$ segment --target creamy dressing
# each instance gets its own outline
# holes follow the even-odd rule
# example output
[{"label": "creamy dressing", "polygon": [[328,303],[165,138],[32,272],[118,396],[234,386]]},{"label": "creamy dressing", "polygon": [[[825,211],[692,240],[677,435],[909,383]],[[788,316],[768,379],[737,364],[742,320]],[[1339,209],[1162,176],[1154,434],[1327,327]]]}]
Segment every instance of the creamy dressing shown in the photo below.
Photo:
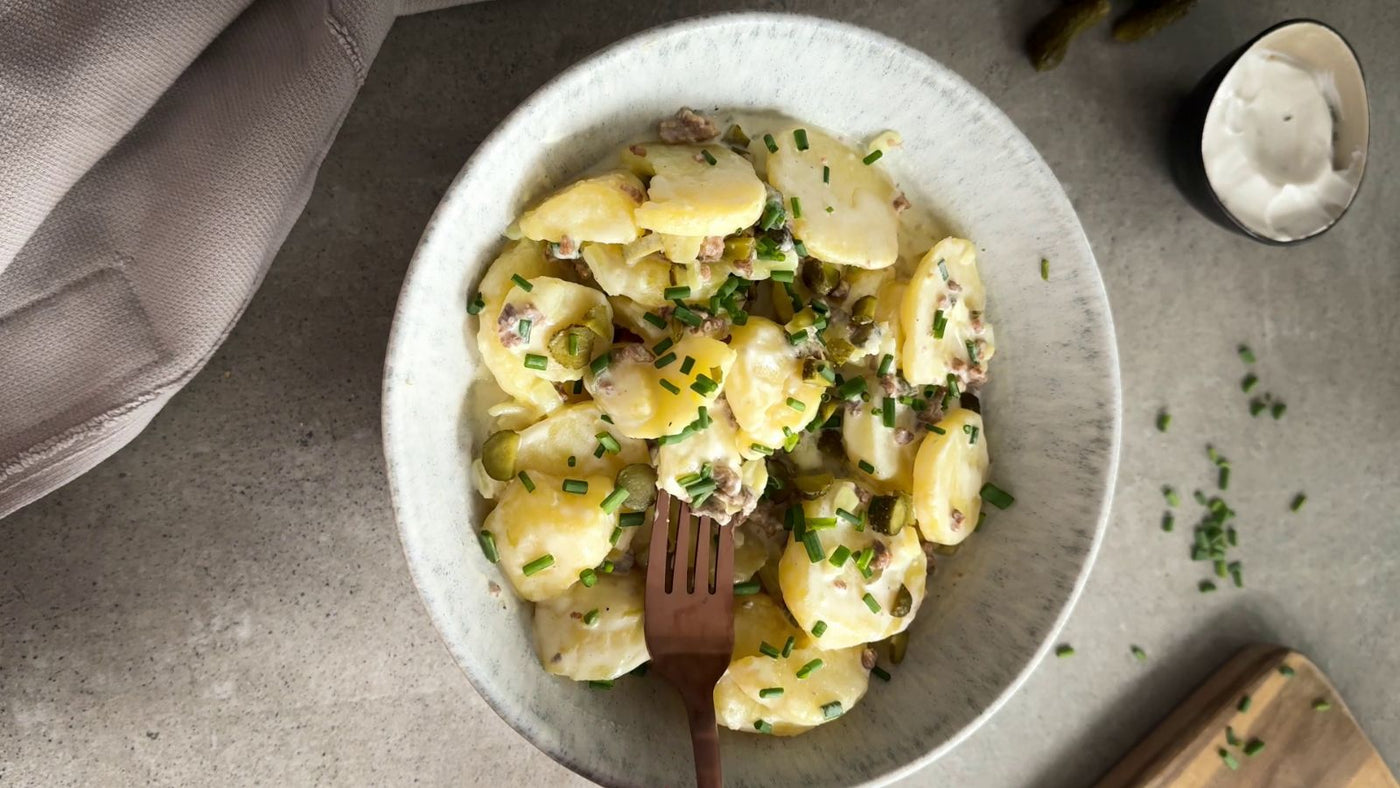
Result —
[{"label": "creamy dressing", "polygon": [[1337,151],[1338,97],[1330,74],[1320,73],[1283,54],[1264,48],[1247,51],[1225,77],[1207,113],[1202,142],[1202,156],[1211,186],[1229,212],[1241,223],[1258,234],[1280,241],[1303,239],[1327,228],[1348,205],[1359,184],[1361,151]]}]

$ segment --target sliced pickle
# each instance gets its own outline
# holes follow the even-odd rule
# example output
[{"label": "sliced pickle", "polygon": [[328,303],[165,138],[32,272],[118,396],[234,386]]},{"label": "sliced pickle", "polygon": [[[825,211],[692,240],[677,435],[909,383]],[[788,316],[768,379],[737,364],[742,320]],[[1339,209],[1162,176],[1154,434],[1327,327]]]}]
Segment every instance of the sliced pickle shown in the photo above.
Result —
[{"label": "sliced pickle", "polygon": [[520,443],[519,433],[509,430],[493,433],[484,443],[482,449],[482,460],[484,468],[491,478],[500,481],[507,481],[515,477],[517,456]]},{"label": "sliced pickle", "polygon": [[653,504],[657,495],[657,472],[651,465],[638,463],[626,466],[619,472],[616,481],[618,487],[627,490],[629,496],[622,506],[633,511],[642,511]]},{"label": "sliced pickle", "polygon": [[876,496],[872,498],[868,507],[868,518],[871,525],[878,532],[889,535],[897,534],[912,521],[912,502],[908,495],[900,493],[890,495]]}]

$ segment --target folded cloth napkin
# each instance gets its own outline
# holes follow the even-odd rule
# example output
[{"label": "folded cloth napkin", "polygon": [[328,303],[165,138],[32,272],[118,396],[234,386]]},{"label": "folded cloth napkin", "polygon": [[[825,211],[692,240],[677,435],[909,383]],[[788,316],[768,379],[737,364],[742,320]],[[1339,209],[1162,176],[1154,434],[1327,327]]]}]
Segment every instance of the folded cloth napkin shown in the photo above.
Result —
[{"label": "folded cloth napkin", "polygon": [[0,4],[0,518],[80,475],[130,441],[206,363],[244,309],[309,196],[318,169],[395,16],[452,5],[461,0],[40,0]]}]

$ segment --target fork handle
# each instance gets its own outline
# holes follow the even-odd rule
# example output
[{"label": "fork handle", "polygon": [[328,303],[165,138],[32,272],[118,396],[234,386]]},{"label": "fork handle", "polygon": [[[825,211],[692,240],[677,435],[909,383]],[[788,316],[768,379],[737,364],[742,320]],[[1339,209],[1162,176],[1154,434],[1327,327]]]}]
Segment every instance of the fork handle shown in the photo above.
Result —
[{"label": "fork handle", "polygon": [[722,772],[713,694],[712,690],[697,697],[686,696],[685,700],[692,738],[697,788],[722,788]]}]

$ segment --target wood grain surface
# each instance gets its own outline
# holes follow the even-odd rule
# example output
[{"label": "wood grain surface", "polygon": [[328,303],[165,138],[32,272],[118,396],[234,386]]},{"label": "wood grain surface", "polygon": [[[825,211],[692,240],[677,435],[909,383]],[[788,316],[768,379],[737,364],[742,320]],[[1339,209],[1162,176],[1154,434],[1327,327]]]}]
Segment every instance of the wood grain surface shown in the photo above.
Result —
[{"label": "wood grain surface", "polygon": [[[1395,788],[1399,785],[1326,676],[1309,659],[1285,647],[1258,643],[1240,651],[1209,678],[1098,782],[1098,788],[1228,786],[1267,786],[1271,788]],[[1246,755],[1245,749],[1255,740],[1264,744],[1254,755]],[[1234,769],[1220,751],[1224,750],[1236,765]],[[1233,734],[1235,745],[1230,743],[1227,726]]]}]

